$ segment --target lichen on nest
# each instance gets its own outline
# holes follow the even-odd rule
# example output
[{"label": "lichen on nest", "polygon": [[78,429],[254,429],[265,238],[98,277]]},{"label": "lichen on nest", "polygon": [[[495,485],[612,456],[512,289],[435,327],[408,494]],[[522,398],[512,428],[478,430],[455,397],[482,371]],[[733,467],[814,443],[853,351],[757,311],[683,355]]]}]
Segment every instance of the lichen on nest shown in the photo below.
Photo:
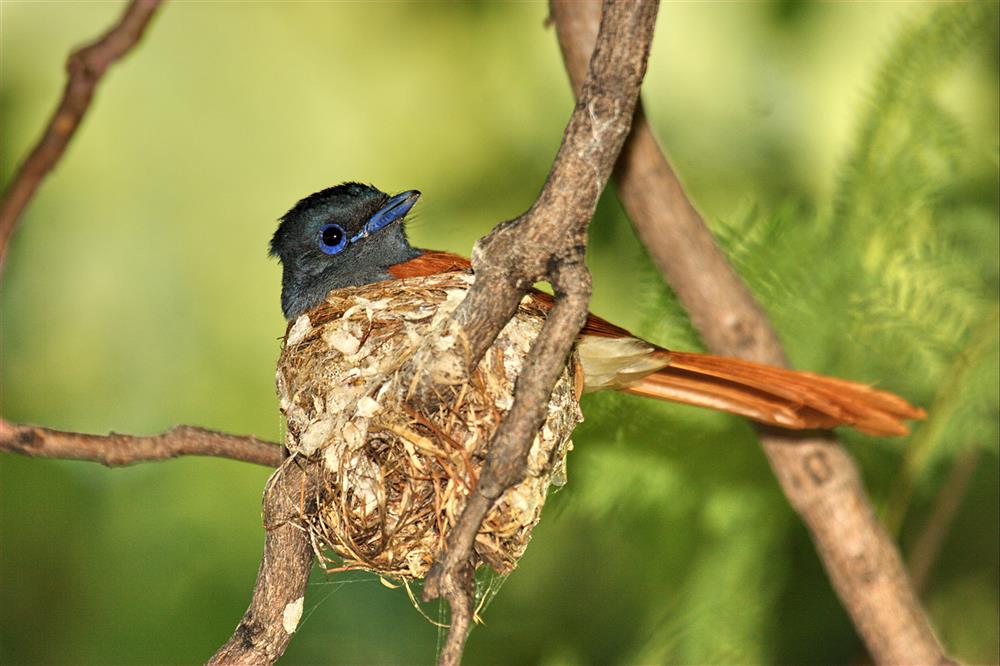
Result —
[{"label": "lichen on nest", "polygon": [[[405,579],[419,579],[425,575],[458,518],[483,466],[491,436],[512,403],[513,388],[527,352],[542,326],[544,314],[527,299],[471,375],[439,373],[435,389],[439,398],[434,413],[422,413],[407,401],[411,377],[402,371],[409,361],[433,363],[445,351],[463,344],[450,326],[450,316],[474,279],[469,273],[455,272],[342,289],[331,292],[324,303],[301,316],[289,327],[278,364],[277,383],[281,409],[287,420],[286,445],[293,455],[323,459],[324,488],[302,506],[301,525],[308,530],[320,558],[328,568],[365,569]],[[555,385],[544,424],[530,447],[527,478],[504,493],[491,510],[476,537],[474,565],[487,564],[500,574],[510,573],[525,549],[551,483],[562,484],[571,431],[582,418],[578,405],[579,368],[572,362]]]}]

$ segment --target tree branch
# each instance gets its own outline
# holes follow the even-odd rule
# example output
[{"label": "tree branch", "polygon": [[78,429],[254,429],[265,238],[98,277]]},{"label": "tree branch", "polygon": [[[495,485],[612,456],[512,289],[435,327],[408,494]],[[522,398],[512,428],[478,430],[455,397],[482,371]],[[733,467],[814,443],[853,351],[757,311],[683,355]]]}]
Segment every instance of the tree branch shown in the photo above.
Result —
[{"label": "tree branch", "polygon": [[[812,436],[759,427],[762,447],[789,501],[807,525],[837,593],[874,658],[880,663],[938,663],[947,662],[909,581],[901,557],[872,510],[854,462],[832,435]],[[779,340],[761,308],[725,257],[689,200],[659,147],[639,105],[616,171],[618,194],[639,235],[663,275],[691,316],[691,320],[713,352],[776,365],[788,365]],[[577,0],[550,0],[569,75],[579,93],[585,63],[590,54],[597,24],[597,3]]]},{"label": "tree branch", "polygon": [[283,448],[279,445],[250,436],[239,436],[186,425],[177,426],[164,433],[150,436],[134,436],[113,433],[105,436],[62,431],[36,426],[15,424],[0,418],[0,452],[15,453],[31,457],[81,460],[97,462],[110,467],[131,465],[140,462],[165,460],[187,455],[220,457],[277,468],[282,462]]},{"label": "tree branch", "polygon": [[[471,610],[471,553],[480,525],[498,495],[524,477],[527,451],[544,418],[548,398],[584,322],[590,294],[590,277],[584,264],[586,229],[627,134],[646,65],[658,6],[656,0],[607,0],[589,72],[546,184],[533,206],[518,219],[502,223],[477,243],[472,256],[477,280],[454,315],[452,332],[465,343],[462,351],[440,356],[435,368],[473,368],[507,321],[512,317],[524,292],[540,279],[552,282],[557,300],[516,381],[514,405],[502,420],[490,444],[490,452],[481,476],[446,544],[425,580],[424,599],[446,596],[452,609],[452,626],[441,664],[458,664],[468,629]],[[420,385],[432,392],[431,370],[422,379]]]},{"label": "tree branch", "polygon": [[263,511],[266,533],[264,551],[250,605],[231,637],[211,658],[207,664],[272,664],[282,655],[298,626],[302,613],[305,593],[314,556],[314,551],[307,533],[294,519],[316,509],[312,499],[316,488],[314,480],[323,477],[315,468],[323,462],[303,463],[297,458],[290,458],[271,476],[265,489]]},{"label": "tree branch", "polygon": [[5,192],[0,207],[0,271],[2,269],[10,239],[18,219],[46,175],[59,161],[90,105],[94,92],[104,73],[111,65],[124,56],[137,44],[159,5],[161,0],[132,0],[118,22],[96,41],[72,53],[67,60],[68,79],[61,100],[38,142],[23,163]]}]

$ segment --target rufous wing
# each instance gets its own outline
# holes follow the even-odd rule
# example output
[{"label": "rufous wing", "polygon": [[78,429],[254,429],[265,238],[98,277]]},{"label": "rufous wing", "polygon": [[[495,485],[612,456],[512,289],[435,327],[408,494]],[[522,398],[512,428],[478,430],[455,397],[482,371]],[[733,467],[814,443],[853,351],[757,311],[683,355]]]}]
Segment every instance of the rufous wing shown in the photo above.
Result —
[{"label": "rufous wing", "polygon": [[388,271],[393,277],[399,279],[432,275],[449,272],[471,270],[471,263],[468,259],[451,253],[427,250],[423,250],[421,254],[411,260],[391,266]]}]

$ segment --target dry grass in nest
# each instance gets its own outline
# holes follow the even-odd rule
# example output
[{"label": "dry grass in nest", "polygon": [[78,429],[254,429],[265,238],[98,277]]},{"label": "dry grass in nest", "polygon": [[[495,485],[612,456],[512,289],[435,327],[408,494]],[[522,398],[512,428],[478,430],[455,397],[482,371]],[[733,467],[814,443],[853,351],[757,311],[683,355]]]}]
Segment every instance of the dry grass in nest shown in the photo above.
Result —
[{"label": "dry grass in nest", "polygon": [[[337,290],[328,295],[326,303],[299,317],[289,328],[277,369],[278,394],[288,423],[286,446],[296,455],[323,458],[326,477],[324,491],[307,503],[302,519],[324,564],[331,568],[359,568],[406,579],[423,578],[444,543],[478,477],[493,432],[512,403],[513,386],[527,352],[542,324],[542,314],[525,303],[469,378],[446,372],[435,376],[441,401],[435,413],[420,413],[407,404],[402,368],[407,361],[434,363],[443,351],[462,343],[458,335],[448,334],[451,313],[464,296],[473,279],[468,273],[448,273]],[[554,389],[545,421],[531,448],[526,479],[503,494],[486,518],[476,540],[476,567],[485,562],[500,574],[510,573],[523,553],[541,511],[549,485],[562,482],[571,431],[581,419],[574,382],[575,367],[564,372]]]}]

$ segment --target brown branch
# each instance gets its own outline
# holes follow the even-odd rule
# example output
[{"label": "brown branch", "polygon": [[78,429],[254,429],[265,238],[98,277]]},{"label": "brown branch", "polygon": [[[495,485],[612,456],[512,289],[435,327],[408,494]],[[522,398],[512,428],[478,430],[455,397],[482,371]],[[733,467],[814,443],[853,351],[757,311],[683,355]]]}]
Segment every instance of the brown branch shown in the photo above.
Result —
[{"label": "brown branch", "polygon": [[316,507],[304,506],[303,498],[313,495],[314,479],[322,476],[313,467],[322,463],[303,463],[295,458],[289,458],[271,477],[265,490],[263,511],[266,533],[264,551],[250,605],[231,637],[209,660],[208,664],[272,664],[282,655],[298,626],[302,612],[306,588],[314,556],[314,552],[308,534],[293,520]]},{"label": "brown branch", "polygon": [[164,433],[150,436],[136,436],[119,434],[97,435],[63,431],[28,425],[16,424],[0,419],[0,452],[15,453],[31,457],[93,461],[110,467],[130,465],[141,462],[164,460],[188,455],[220,457],[277,468],[282,463],[283,447],[251,436],[239,436],[186,425],[177,426]]},{"label": "brown branch", "polygon": [[472,589],[473,571],[470,562],[476,536],[489,510],[504,491],[524,478],[528,450],[544,419],[552,388],[565,366],[570,349],[585,320],[590,292],[590,274],[582,263],[560,264],[551,279],[557,290],[569,289],[562,298],[557,299],[524,363],[525,370],[517,380],[514,404],[501,421],[489,447],[490,453],[478,482],[470,496],[459,520],[449,535],[446,551],[440,555],[425,581],[425,600],[444,595],[452,610],[452,619],[447,642],[440,656],[440,664],[459,664],[473,609]]},{"label": "brown branch", "polygon": [[41,137],[7,188],[0,203],[0,271],[2,269],[10,239],[18,219],[46,175],[58,162],[89,107],[95,90],[102,76],[110,66],[129,52],[141,38],[161,0],[132,0],[118,22],[96,41],[72,53],[67,60],[68,79],[60,102]]},{"label": "brown branch", "polygon": [[474,366],[515,311],[522,295],[536,281],[548,280],[557,292],[556,304],[531,349],[515,388],[515,402],[495,432],[481,477],[447,542],[425,581],[424,599],[446,596],[452,609],[452,626],[441,664],[456,664],[460,659],[469,624],[467,615],[471,612],[471,557],[475,536],[495,499],[508,487],[524,477],[527,451],[544,418],[546,404],[585,318],[591,280],[583,262],[587,227],[628,131],[647,61],[658,5],[657,0],[607,0],[587,78],[546,184],[533,206],[519,218],[503,223],[478,242],[472,256],[477,280],[455,313],[452,330],[465,344],[461,352],[441,355],[419,385],[434,388],[429,378],[437,370],[466,372]]},{"label": "brown branch", "polygon": [[[788,499],[810,529],[815,544],[839,596],[874,658],[880,663],[947,663],[910,583],[898,551],[875,516],[860,479],[856,465],[832,435],[812,436],[761,428],[760,442]],[[726,259],[681,186],[657,144],[640,106],[617,167],[618,194],[640,237],[712,352],[778,365],[787,365],[785,353],[765,314]],[[551,6],[566,64],[575,88],[579,89],[597,25],[596,3],[577,0],[552,0]]]}]

